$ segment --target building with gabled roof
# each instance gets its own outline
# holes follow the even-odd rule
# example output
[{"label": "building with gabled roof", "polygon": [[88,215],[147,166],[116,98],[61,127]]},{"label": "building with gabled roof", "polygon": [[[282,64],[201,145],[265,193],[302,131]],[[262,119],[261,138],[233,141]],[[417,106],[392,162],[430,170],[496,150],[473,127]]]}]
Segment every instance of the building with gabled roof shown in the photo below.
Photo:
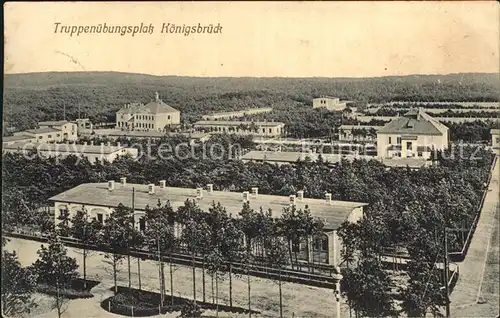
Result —
[{"label": "building with gabled roof", "polygon": [[[134,203],[134,213],[135,227],[144,231],[147,225],[144,220],[146,206],[155,207],[159,201],[163,204],[169,201],[174,210],[183,205],[186,200],[196,200],[197,204],[202,210],[207,211],[215,203],[219,203],[224,206],[230,215],[237,218],[243,207],[243,203],[248,203],[251,209],[258,211],[262,208],[265,212],[271,208],[272,217],[280,218],[284,208],[294,206],[298,209],[309,209],[313,218],[320,219],[324,224],[324,235],[308,242],[309,248],[305,246],[305,242],[300,243],[299,257],[306,257],[308,252],[316,262],[337,265],[340,261],[340,253],[343,244],[337,235],[337,230],[345,221],[356,222],[363,217],[365,203],[332,200],[331,194],[326,193],[324,199],[305,198],[303,190],[289,196],[281,196],[260,194],[257,188],[242,192],[215,191],[212,184],[207,184],[205,188],[192,188],[166,187],[166,180],[160,180],[159,185],[151,184],[128,184],[125,178],[121,178],[120,182],[110,181],[106,183],[85,183],[54,196],[48,200],[54,203],[56,223],[59,222],[58,217],[65,214],[71,217],[84,207],[91,217],[103,223],[120,203],[132,208],[132,199]],[[176,225],[176,235],[180,235],[182,229],[181,225]]]},{"label": "building with gabled roof", "polygon": [[165,131],[167,127],[174,127],[180,124],[180,111],[165,103],[159,98],[159,94],[155,93],[155,100],[146,104],[138,103],[125,104],[121,109],[116,112],[116,128],[118,129],[132,131]]},{"label": "building with gabled roof", "polygon": [[423,109],[419,108],[410,111],[400,117],[396,118],[377,131],[377,153],[379,157],[386,158],[407,158],[411,157],[424,158],[429,158],[434,150],[440,150],[447,149],[449,144],[449,136],[448,127],[433,118],[423,111]]}]

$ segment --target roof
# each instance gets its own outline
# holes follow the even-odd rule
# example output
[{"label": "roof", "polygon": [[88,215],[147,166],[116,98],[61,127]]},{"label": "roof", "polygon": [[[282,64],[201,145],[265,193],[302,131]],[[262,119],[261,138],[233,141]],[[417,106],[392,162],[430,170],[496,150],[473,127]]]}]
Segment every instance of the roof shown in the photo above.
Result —
[{"label": "roof", "polygon": [[97,129],[99,130],[94,130],[95,135],[108,136],[119,136],[140,137],[154,137],[158,138],[162,137],[166,135],[165,132],[161,132],[153,130],[147,131],[124,131],[116,129],[100,129],[102,130]]},{"label": "roof", "polygon": [[180,111],[176,109],[160,100],[155,100],[157,101],[152,101],[145,105],[141,104],[132,104],[126,105],[119,110],[118,109],[118,113],[123,113],[134,114],[138,113],[143,114],[147,114],[170,113],[176,113]]},{"label": "roof", "polygon": [[193,124],[195,125],[216,126],[229,126],[248,125],[252,125],[253,122],[256,126],[263,127],[272,127],[281,126],[285,124],[281,122],[261,122],[239,121],[219,121],[201,120],[203,121],[198,121]]},{"label": "roof", "polygon": [[[148,194],[148,185],[136,184],[130,184],[122,185],[116,182],[114,191],[109,191],[106,183],[85,183],[50,198],[50,201],[73,203],[111,207],[117,207],[120,203],[130,206],[132,199],[132,192],[135,188],[134,204],[136,210],[144,210],[147,205],[153,207],[157,205],[159,199],[163,202],[169,200],[174,209],[183,205],[186,199],[196,199],[196,189],[172,187],[161,188],[156,185],[154,194]],[[338,228],[347,218],[353,209],[368,205],[364,203],[332,200],[329,205],[325,200],[305,198],[301,201],[297,200],[296,207],[302,210],[307,205],[310,209],[313,217],[324,219],[326,230],[333,230]],[[198,200],[198,205],[202,210],[207,211],[213,202],[218,203],[225,207],[230,214],[237,215],[241,210],[243,205],[242,194],[237,192],[217,191],[210,193],[204,191],[202,199]],[[290,199],[286,196],[280,196],[259,194],[255,199],[249,194],[249,203],[251,208],[255,210],[264,209],[271,209],[274,217],[279,217],[284,207],[289,207]]]},{"label": "roof", "polygon": [[24,133],[35,134],[40,134],[56,132],[61,132],[61,130],[56,128],[48,127],[41,127],[43,128],[32,129],[24,131]]},{"label": "roof", "polygon": [[[308,157],[312,161],[316,161],[320,154],[318,153],[293,152],[281,151],[250,151],[244,155],[239,159],[244,160],[258,160],[272,162],[286,162],[293,163],[300,159],[300,160],[304,161]],[[336,154],[321,154],[323,160],[332,163],[340,162],[342,158],[343,159],[351,160],[358,159],[367,159],[365,160],[375,159],[375,157],[369,156],[342,155]]]},{"label": "roof", "polygon": [[364,125],[341,125],[339,128],[339,129],[344,130],[364,129],[368,129],[366,130],[373,129],[378,130],[383,127],[382,126]]},{"label": "roof", "polygon": [[385,158],[381,160],[383,164],[388,167],[402,167],[419,168],[430,164],[430,161],[427,160],[422,158],[399,158],[387,159]]},{"label": "roof", "polygon": [[53,153],[56,157],[56,155],[64,153],[85,154],[110,154],[119,151],[126,147],[120,146],[107,146],[70,144],[57,144],[43,143],[20,142],[9,145],[4,145],[3,148],[13,150],[33,150]]},{"label": "roof", "polygon": [[226,116],[243,114],[249,112],[268,112],[273,110],[273,108],[272,107],[268,107],[266,108],[252,108],[248,109],[238,110],[223,112],[219,112],[208,114],[202,115],[207,117],[212,116]]},{"label": "roof", "polygon": [[377,131],[378,133],[385,134],[405,134],[409,135],[413,134],[418,135],[444,135],[448,129],[447,127],[427,114],[421,109],[408,111],[404,116],[396,118]]},{"label": "roof", "polygon": [[18,136],[14,136],[2,137],[2,142],[8,142],[24,140],[29,140],[33,138],[34,137],[23,135],[16,135]]},{"label": "roof", "polygon": [[58,121],[47,121],[39,122],[38,125],[41,126],[60,126],[71,122],[64,120],[60,120]]}]

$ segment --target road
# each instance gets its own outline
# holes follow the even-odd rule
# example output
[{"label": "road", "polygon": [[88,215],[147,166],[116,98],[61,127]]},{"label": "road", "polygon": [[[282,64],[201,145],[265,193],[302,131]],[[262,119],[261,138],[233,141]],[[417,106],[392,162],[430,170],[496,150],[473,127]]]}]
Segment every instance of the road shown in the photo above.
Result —
[{"label": "road", "polygon": [[459,263],[460,275],[459,279],[450,298],[451,302],[451,317],[497,317],[499,313],[499,222],[500,218],[499,203],[499,183],[500,169],[499,171],[500,160],[497,160],[489,186],[479,221],[466,256],[463,262]]}]

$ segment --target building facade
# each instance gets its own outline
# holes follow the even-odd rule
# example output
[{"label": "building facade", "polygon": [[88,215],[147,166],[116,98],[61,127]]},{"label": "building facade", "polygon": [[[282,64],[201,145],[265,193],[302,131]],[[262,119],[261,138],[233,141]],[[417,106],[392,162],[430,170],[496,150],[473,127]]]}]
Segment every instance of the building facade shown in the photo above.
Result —
[{"label": "building facade", "polygon": [[315,98],[313,100],[313,108],[325,108],[332,111],[340,111],[344,110],[347,106],[347,102],[343,101],[340,101],[340,99],[335,97],[325,96],[321,96],[323,97]]},{"label": "building facade", "polygon": [[63,141],[74,141],[78,140],[78,125],[75,123],[63,120],[64,121],[49,121],[39,122],[38,125],[41,128],[48,128],[57,129],[61,131],[62,142]]},{"label": "building facade", "polygon": [[134,103],[128,104],[121,108],[116,114],[116,128],[121,130],[136,131],[155,131],[162,132],[167,130],[172,127],[180,126],[180,111],[164,103],[159,97],[158,93],[156,93],[155,100],[145,105],[140,103]]},{"label": "building facade", "polygon": [[423,158],[427,159],[431,157],[433,151],[447,149],[449,144],[449,129],[444,125],[427,114],[421,109],[410,111],[404,115],[393,120],[377,131],[377,155],[382,158]]},{"label": "building facade", "polygon": [[498,153],[500,152],[500,129],[491,129],[490,134],[491,132],[491,139],[492,137],[491,144],[492,147],[497,154]]},{"label": "building facade", "polygon": [[339,128],[339,141],[375,141],[377,136],[377,132],[382,126],[358,125],[341,125]]},{"label": "building facade", "polygon": [[199,121],[193,124],[196,131],[201,131],[216,134],[228,133],[229,134],[248,135],[268,137],[280,137],[284,132],[284,128],[285,124],[280,122],[257,122],[235,121]]},{"label": "building facade", "polygon": [[[324,224],[324,232],[322,236],[306,242],[299,242],[297,246],[299,255],[303,260],[309,257],[316,263],[336,265],[340,264],[340,252],[342,248],[342,243],[337,234],[337,230],[344,221],[356,222],[363,217],[365,203],[337,201],[331,199],[331,194],[325,194],[325,200],[304,198],[304,191],[299,191],[291,196],[275,196],[258,194],[258,187],[242,193],[213,190],[213,185],[208,184],[206,188],[191,189],[187,188],[168,187],[163,179],[159,185],[151,184],[147,185],[135,184],[128,184],[125,178],[121,178],[120,182],[110,181],[106,183],[91,183],[83,184],[48,199],[54,204],[56,223],[61,222],[57,219],[62,215],[74,216],[77,212],[85,209],[89,215],[104,224],[109,216],[120,203],[130,207],[133,199],[134,203],[134,217],[136,229],[143,230],[148,226],[144,221],[146,206],[155,207],[159,200],[162,204],[168,200],[175,211],[180,206],[184,205],[185,199],[196,200],[199,207],[204,211],[208,211],[214,202],[220,202],[231,215],[237,216],[242,209],[244,203],[248,203],[252,209],[258,211],[261,207],[265,210],[271,209],[273,217],[279,218],[284,208],[294,205],[298,209],[309,208],[313,217],[321,219]],[[182,228],[176,223],[176,235],[180,235]],[[251,246],[255,250],[257,246]]]}]

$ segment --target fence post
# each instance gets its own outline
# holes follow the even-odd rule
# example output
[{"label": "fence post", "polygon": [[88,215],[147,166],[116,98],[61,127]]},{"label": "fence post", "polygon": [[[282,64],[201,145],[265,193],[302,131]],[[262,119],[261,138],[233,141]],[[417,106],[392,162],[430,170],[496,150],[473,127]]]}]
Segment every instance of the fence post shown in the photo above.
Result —
[{"label": "fence post", "polygon": [[161,305],[158,305],[159,313],[160,316],[161,314]]},{"label": "fence post", "polygon": [[111,302],[112,301],[108,300],[108,311],[111,312]]},{"label": "fence post", "polygon": [[133,318],[134,316],[133,304],[131,307],[131,312]]}]

